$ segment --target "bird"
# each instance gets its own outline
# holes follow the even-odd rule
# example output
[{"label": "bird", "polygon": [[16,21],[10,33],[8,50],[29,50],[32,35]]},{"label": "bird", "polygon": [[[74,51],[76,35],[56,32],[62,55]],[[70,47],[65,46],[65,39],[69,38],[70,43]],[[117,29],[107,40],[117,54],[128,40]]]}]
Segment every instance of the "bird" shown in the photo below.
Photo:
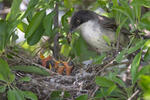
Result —
[{"label": "bird", "polygon": [[[112,18],[108,18],[104,16],[102,16],[92,11],[88,10],[81,10],[74,12],[71,18],[70,23],[70,33],[72,33],[76,30],[80,30],[81,35],[88,45],[94,50],[99,53],[106,52],[108,52],[112,50],[112,46],[108,44],[108,43],[104,38],[104,37],[108,37],[111,44],[115,44],[116,42],[116,30],[118,26],[116,24],[115,20]],[[129,34],[129,31],[127,29],[123,28],[120,30],[119,43],[123,45],[127,44],[128,38],[127,34]]]}]

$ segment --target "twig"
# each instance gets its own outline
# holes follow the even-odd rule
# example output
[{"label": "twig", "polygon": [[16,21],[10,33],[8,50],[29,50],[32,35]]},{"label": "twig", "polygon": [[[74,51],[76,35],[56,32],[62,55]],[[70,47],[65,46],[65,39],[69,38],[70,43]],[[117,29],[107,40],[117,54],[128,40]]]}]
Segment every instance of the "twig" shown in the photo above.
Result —
[{"label": "twig", "polygon": [[126,100],[132,100],[132,98],[136,96],[140,91],[138,90],[134,92],[131,97],[130,97]]},{"label": "twig", "polygon": [[[56,59],[58,59],[59,55],[59,42],[58,44],[59,37],[59,33],[58,30],[54,38],[54,50],[53,51],[55,60]],[[57,1],[54,9],[54,10],[56,13],[56,15],[54,17],[54,28],[58,28],[59,24],[58,23],[58,16],[59,10],[58,12],[59,8],[58,2]]]}]

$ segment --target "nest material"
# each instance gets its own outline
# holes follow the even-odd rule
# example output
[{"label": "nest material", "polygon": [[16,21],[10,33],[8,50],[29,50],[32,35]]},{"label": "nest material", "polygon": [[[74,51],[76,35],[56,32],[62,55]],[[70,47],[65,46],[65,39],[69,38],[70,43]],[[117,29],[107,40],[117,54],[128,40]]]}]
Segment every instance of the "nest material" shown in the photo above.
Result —
[{"label": "nest material", "polygon": [[[22,50],[21,51],[17,53],[9,49],[7,49],[5,55],[12,54],[13,54],[13,58],[11,59],[6,58],[8,57],[3,56],[4,59],[8,62],[10,66],[19,65],[34,65],[43,69],[44,69],[50,73],[50,76],[46,76],[36,75],[31,73],[27,73],[16,71],[14,71],[16,75],[16,80],[17,80],[21,77],[27,76],[31,78],[31,81],[29,82],[17,83],[17,87],[22,90],[28,90],[33,92],[37,94],[39,100],[47,100],[50,98],[50,94],[54,91],[56,91],[61,90],[62,92],[67,91],[71,94],[71,97],[69,98],[64,99],[66,100],[73,100],[80,95],[84,94],[88,94],[89,97],[94,97],[94,96],[96,92],[99,88],[95,83],[95,80],[94,80],[97,75],[103,75],[108,72],[104,70],[110,66],[114,65],[113,62],[114,58],[110,59],[109,63],[104,63],[101,65],[92,65],[84,66],[81,64],[75,64],[71,74],[70,76],[63,75],[59,75],[59,74],[48,69],[38,64],[38,60],[37,58],[33,58],[28,54]],[[63,94],[62,97],[63,99]]]}]

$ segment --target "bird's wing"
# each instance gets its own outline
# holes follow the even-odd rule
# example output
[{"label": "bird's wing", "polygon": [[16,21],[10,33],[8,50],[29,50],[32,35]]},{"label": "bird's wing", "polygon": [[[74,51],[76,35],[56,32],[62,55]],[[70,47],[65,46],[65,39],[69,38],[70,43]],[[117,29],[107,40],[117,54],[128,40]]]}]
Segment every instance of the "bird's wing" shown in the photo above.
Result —
[{"label": "bird's wing", "polygon": [[[116,30],[118,26],[116,24],[115,19],[111,19],[104,16],[100,16],[99,14],[98,19],[99,17],[99,22],[102,26],[105,30],[106,29],[116,32]],[[120,32],[124,34],[129,35],[130,34],[131,36],[131,34],[127,29],[123,28],[121,28]]]}]

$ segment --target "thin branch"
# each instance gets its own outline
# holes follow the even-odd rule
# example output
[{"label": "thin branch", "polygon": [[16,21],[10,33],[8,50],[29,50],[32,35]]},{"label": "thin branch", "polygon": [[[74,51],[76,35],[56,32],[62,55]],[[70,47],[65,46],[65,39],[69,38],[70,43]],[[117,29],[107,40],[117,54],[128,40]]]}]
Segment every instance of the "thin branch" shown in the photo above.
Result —
[{"label": "thin branch", "polygon": [[131,97],[130,97],[126,100],[132,100],[132,98],[133,98],[141,91],[138,90],[134,92]]}]

